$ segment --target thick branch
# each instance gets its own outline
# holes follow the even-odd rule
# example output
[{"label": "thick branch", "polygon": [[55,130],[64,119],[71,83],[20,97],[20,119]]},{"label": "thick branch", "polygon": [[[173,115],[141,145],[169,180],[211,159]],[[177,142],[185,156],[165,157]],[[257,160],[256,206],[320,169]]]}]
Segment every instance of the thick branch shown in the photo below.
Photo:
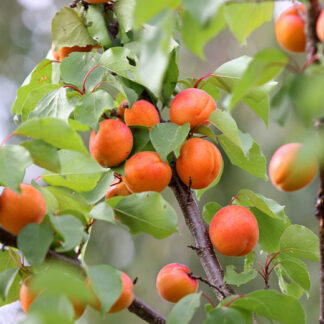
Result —
[{"label": "thick branch", "polygon": [[[128,307],[129,311],[135,314],[141,318],[149,323],[163,324],[165,323],[165,319],[160,313],[137,297],[135,297],[134,302]],[[63,254],[58,253],[50,249],[47,254],[47,259],[54,259],[68,263],[78,267],[82,270],[81,265],[80,259],[67,256]],[[8,246],[17,248],[17,236],[14,235],[8,232],[1,227],[0,228],[0,241],[4,246]]]},{"label": "thick branch", "polygon": [[320,12],[320,8],[319,1],[317,0],[309,0],[309,7],[307,11],[306,28],[306,34],[307,38],[306,45],[307,57],[307,61],[311,63],[318,60],[314,58],[317,52],[317,44],[319,40],[318,39],[316,33],[316,23],[318,16]]},{"label": "thick branch", "polygon": [[223,278],[224,274],[221,266],[216,256],[211,242],[209,237],[208,228],[201,216],[197,203],[194,198],[190,189],[182,183],[176,172],[174,162],[172,165],[173,174],[170,186],[173,191],[183,213],[186,223],[190,230],[190,231],[194,238],[196,246],[195,249],[206,274],[209,282],[218,288],[213,290],[218,299],[222,300],[226,297],[235,294],[231,287],[223,283]]}]

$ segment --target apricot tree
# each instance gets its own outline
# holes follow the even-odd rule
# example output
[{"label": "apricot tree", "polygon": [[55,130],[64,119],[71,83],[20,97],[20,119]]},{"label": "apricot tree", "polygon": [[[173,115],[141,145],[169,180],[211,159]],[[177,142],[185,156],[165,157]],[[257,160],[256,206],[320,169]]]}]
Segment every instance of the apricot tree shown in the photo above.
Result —
[{"label": "apricot tree", "polygon": [[[255,323],[261,318],[286,324],[306,324],[306,316],[299,299],[310,292],[310,277],[304,260],[321,261],[321,295],[320,323],[324,323],[324,241],[323,90],[324,71],[321,53],[324,25],[318,0],[310,0],[304,4],[291,3],[288,9],[280,14],[274,26],[277,40],[284,50],[273,48],[264,49],[254,55],[234,58],[200,79],[179,77],[179,49],[183,45],[202,58],[204,44],[228,26],[239,42],[244,43],[251,32],[272,18],[274,1],[235,0],[215,1],[170,0],[166,1],[138,0],[76,0],[56,14],[52,23],[52,48],[48,56],[36,66],[19,90],[12,109],[18,128],[3,141],[0,150],[0,184],[5,188],[0,198],[0,241],[3,248],[0,254],[0,295],[5,304],[19,299],[27,316],[26,323],[72,323],[80,317],[88,306],[103,314],[128,310],[149,323],[188,324],[205,296],[208,301],[204,308],[204,323]],[[320,239],[308,228],[292,223],[282,205],[260,193],[246,188],[234,193],[229,206],[222,206],[216,201],[210,201],[200,210],[197,202],[205,192],[218,184],[227,161],[253,176],[268,181],[266,159],[259,144],[247,133],[241,131],[232,115],[233,108],[242,104],[248,106],[267,127],[270,107],[288,99],[295,107],[295,115],[304,121],[304,143],[291,143],[279,148],[271,159],[269,175],[272,182],[279,190],[294,191],[310,184],[319,168],[320,188],[317,199],[316,214],[319,220]],[[161,192],[168,187],[172,190],[195,243],[187,251],[186,242],[173,248],[196,253],[205,275],[199,276],[177,261],[162,268],[157,275],[156,286],[161,298],[176,304],[166,317],[136,295],[136,279],[108,264],[89,264],[85,258],[94,223],[106,222],[128,228],[131,234],[145,233],[155,239],[162,240],[178,231],[177,213]],[[41,179],[47,184],[42,187],[36,178],[31,184],[22,184],[26,168],[34,163],[44,169]],[[264,280],[264,288],[242,294],[238,293],[238,288],[259,276]],[[239,272],[230,264],[223,271],[218,255],[240,257],[243,270]],[[292,54],[283,50],[306,53],[306,59],[301,66]],[[271,274],[277,276],[279,289],[270,289],[269,279]],[[210,295],[198,291],[199,282],[210,287]],[[254,259],[256,250],[265,263],[259,268]],[[10,145],[8,141],[15,135],[20,136],[21,144]],[[279,83],[274,80],[284,71]]]}]

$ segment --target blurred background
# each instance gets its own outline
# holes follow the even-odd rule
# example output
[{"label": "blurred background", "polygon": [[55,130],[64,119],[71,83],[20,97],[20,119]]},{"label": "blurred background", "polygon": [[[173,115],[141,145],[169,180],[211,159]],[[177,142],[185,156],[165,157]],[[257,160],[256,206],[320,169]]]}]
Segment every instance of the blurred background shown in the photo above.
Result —
[{"label": "blurred background", "polygon": [[[51,20],[60,7],[68,5],[70,1],[64,0],[0,0],[0,141],[15,128],[11,112],[11,106],[14,102],[16,91],[37,63],[45,57],[51,46]],[[97,222],[94,228],[96,239],[90,241],[86,257],[88,264],[101,263],[109,263],[127,272],[131,278],[139,277],[134,293],[166,315],[173,305],[166,302],[160,298],[155,288],[155,278],[161,267],[170,262],[185,263],[196,275],[204,275],[198,259],[193,251],[185,246],[193,243],[189,232],[185,225],[182,217],[179,212],[179,224],[180,232],[164,240],[157,240],[145,234],[132,237],[123,227]],[[317,233],[317,222],[314,216],[314,207],[319,179],[314,180],[308,187],[297,192],[289,193],[278,192],[269,182],[264,182],[231,165],[225,156],[224,174],[217,187],[204,194],[199,203],[201,208],[207,201],[216,201],[223,205],[228,204],[233,196],[241,189],[249,189],[275,200],[286,207],[286,212],[293,223],[305,225]],[[207,61],[202,61],[182,47],[180,59],[180,73],[182,77],[199,77],[213,71],[220,65],[227,61],[242,55],[254,55],[257,51],[269,47],[278,47],[274,34],[274,24],[272,20],[257,30],[248,38],[246,46],[241,46],[228,30],[224,30],[205,47]],[[234,112],[234,117],[242,131],[249,132],[260,145],[268,161],[273,153],[280,145],[294,141],[301,141],[304,133],[303,127],[289,102],[284,101],[280,106],[272,110],[268,129],[264,124],[250,109],[244,106],[238,106]],[[303,296],[301,300],[307,315],[307,323],[317,323],[319,311],[319,265],[314,262],[308,262],[312,285],[310,296]],[[140,319],[126,311],[119,314],[103,317],[90,308],[78,322],[82,324],[91,323],[143,323]],[[247,285],[236,290],[239,292],[247,292],[265,287],[262,279],[258,277]],[[219,256],[225,269],[226,264],[235,264],[238,270],[242,270],[244,258],[233,259]],[[27,172],[25,182],[36,177],[42,172],[37,167],[30,167]],[[168,188],[164,193],[165,197],[179,210],[171,192]],[[201,310],[191,323],[203,323]],[[270,287],[277,289],[277,278],[273,272]],[[262,262],[266,257],[256,250],[256,259]],[[201,283],[199,287],[212,297],[212,292]],[[295,59],[301,63],[305,59],[303,55],[294,55]],[[279,126],[277,120],[287,119],[284,126]],[[274,12],[278,12],[286,5],[281,3]],[[217,105],[223,107],[221,101]],[[12,139],[10,143],[14,143],[16,139]],[[257,323],[263,323],[262,319]]]}]

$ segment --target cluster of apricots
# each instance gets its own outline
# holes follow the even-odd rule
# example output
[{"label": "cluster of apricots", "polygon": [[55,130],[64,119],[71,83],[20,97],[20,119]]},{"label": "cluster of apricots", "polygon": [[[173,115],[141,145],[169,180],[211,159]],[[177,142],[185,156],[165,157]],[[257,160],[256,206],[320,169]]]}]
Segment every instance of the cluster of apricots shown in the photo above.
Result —
[{"label": "cluster of apricots", "polygon": [[[286,50],[298,53],[305,52],[306,48],[305,18],[306,16],[306,8],[304,4],[294,4],[280,14],[275,23],[275,32],[278,43]],[[324,42],[324,11],[323,9],[317,20],[316,25],[316,32],[318,39],[322,42]]]},{"label": "cluster of apricots", "polygon": [[[126,273],[121,272],[121,276],[122,290],[120,296],[107,313],[114,313],[122,311],[130,306],[134,299],[134,295],[133,288],[134,286],[132,281]],[[21,287],[20,292],[20,301],[24,312],[28,313],[29,309],[31,305],[41,292],[32,290],[31,286],[31,282],[34,277],[28,276],[24,281]],[[86,277],[85,281],[89,288],[91,296],[89,304],[93,308],[98,311],[101,311],[101,304],[98,298],[95,294],[90,284],[90,280]],[[71,297],[70,299],[74,309],[75,315],[75,319],[80,318],[84,312],[87,305],[87,303],[78,301]]]}]

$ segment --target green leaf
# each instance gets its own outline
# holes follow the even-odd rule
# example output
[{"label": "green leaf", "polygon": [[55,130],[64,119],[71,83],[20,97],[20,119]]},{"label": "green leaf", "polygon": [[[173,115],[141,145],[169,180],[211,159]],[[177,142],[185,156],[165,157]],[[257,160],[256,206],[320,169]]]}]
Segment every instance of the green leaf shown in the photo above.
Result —
[{"label": "green leaf", "polygon": [[89,130],[89,127],[73,119],[68,119],[68,122],[72,129],[79,132],[84,132]]},{"label": "green leaf", "polygon": [[0,146],[0,184],[5,187],[8,187],[17,192],[20,192],[20,185],[23,180],[26,168],[30,166],[33,162],[33,161],[28,151],[24,148],[18,145],[12,145],[8,146]]},{"label": "green leaf", "polygon": [[216,15],[212,18],[208,24],[201,26],[197,20],[187,11],[182,11],[181,14],[182,21],[181,30],[181,36],[184,43],[187,47],[190,50],[201,58],[205,60],[204,48],[205,44],[211,40],[214,37],[222,30],[226,27],[226,23],[224,17],[223,10],[221,9],[217,11]]},{"label": "green leaf", "polygon": [[100,179],[95,187],[95,188],[90,191],[85,192],[81,192],[81,195],[87,200],[89,204],[93,204],[96,203],[104,197],[108,190],[107,188],[109,188],[114,178],[113,172],[109,171],[109,172],[104,173],[102,177]]},{"label": "green leaf", "polygon": [[203,208],[202,215],[203,218],[207,224],[210,224],[211,221],[214,216],[223,206],[216,202],[209,202],[205,204]]},{"label": "green leaf", "polygon": [[76,191],[88,191],[93,189],[96,185],[102,175],[102,173],[107,172],[107,169],[103,168],[91,157],[78,152],[64,150],[58,152],[61,165],[61,170],[60,174],[45,173],[42,178],[46,182],[51,185],[56,186],[60,186],[69,188]]},{"label": "green leaf", "polygon": [[93,93],[88,93],[82,96],[79,100],[75,109],[74,114],[74,118],[80,122],[91,127],[93,129],[98,129],[98,122],[104,111],[110,109],[114,108],[113,98],[105,91],[99,89]]},{"label": "green leaf", "polygon": [[226,272],[224,277],[224,281],[231,285],[235,285],[239,287],[240,286],[245,284],[256,278],[257,274],[257,271],[253,269],[252,270],[244,271],[240,273],[235,272],[235,266],[233,265],[228,265],[226,268]]},{"label": "green leaf", "polygon": [[14,282],[19,270],[16,268],[9,268],[0,273],[0,299],[1,297],[4,301],[7,297],[11,287]]},{"label": "green leaf", "polygon": [[52,39],[55,46],[55,51],[63,47],[70,47],[75,46],[84,47],[88,45],[95,45],[96,43],[90,35],[87,29],[82,20],[81,16],[76,11],[72,9],[67,7],[63,7],[55,16],[52,21]]},{"label": "green leaf", "polygon": [[305,227],[300,225],[291,225],[285,230],[280,239],[280,249],[287,249],[286,253],[290,255],[298,258],[302,258],[310,260],[319,261],[319,242],[318,238],[312,231]]},{"label": "green leaf", "polygon": [[160,193],[153,192],[143,192],[145,193],[133,194],[122,199],[114,209],[117,216],[121,222],[127,225],[133,234],[144,232],[150,234],[156,238],[160,239],[169,236],[178,230],[177,225],[177,214],[168,202],[164,200]]},{"label": "green leaf", "polygon": [[25,226],[21,231],[18,236],[17,242],[19,250],[23,253],[26,258],[31,265],[37,265],[41,264],[44,260],[50,246],[53,240],[53,233],[49,224],[45,222],[46,223],[41,224],[31,223]]},{"label": "green leaf", "polygon": [[65,120],[67,120],[74,109],[75,105],[73,101],[68,99],[67,94],[67,89],[62,87],[49,92],[45,95],[38,103],[33,111],[29,114],[29,118],[33,118],[52,117],[59,118]]},{"label": "green leaf", "polygon": [[253,322],[247,319],[247,315],[240,311],[232,308],[226,307],[216,307],[218,308],[213,308],[211,311],[207,312],[207,319],[204,324],[216,324],[214,323],[221,324],[249,324]]},{"label": "green leaf", "polygon": [[91,37],[104,47],[106,48],[110,46],[111,45],[111,41],[106,24],[104,17],[104,10],[102,6],[89,6],[86,12],[86,21],[88,29],[88,31]]},{"label": "green leaf", "polygon": [[232,164],[237,166],[249,173],[266,181],[268,178],[267,176],[266,161],[265,157],[262,152],[259,145],[251,138],[249,134],[240,133],[243,147],[250,147],[246,155],[243,151],[224,135],[220,135],[218,138],[221,145],[228,156]]},{"label": "green leaf", "polygon": [[253,268],[253,267],[255,252],[253,251],[251,252],[247,255],[245,256],[244,265],[244,272],[246,272],[252,270]]},{"label": "green leaf", "polygon": [[88,76],[85,86],[85,91],[91,91],[103,78],[106,73],[105,69],[101,67],[93,68],[97,65],[101,56],[99,53],[93,52],[86,53],[82,52],[72,52],[68,57],[64,59],[60,65],[61,78],[64,83],[73,85],[82,91],[84,80],[89,71],[94,68]]},{"label": "green leaf", "polygon": [[222,6],[225,1],[223,0],[218,1],[210,0],[206,0],[202,3],[195,0],[182,0],[183,4],[185,8],[195,19],[199,24],[203,26],[207,23],[209,19],[211,19],[216,15],[218,10],[220,6]]},{"label": "green leaf", "polygon": [[56,252],[66,252],[71,250],[75,247],[79,245],[82,241],[84,228],[82,222],[74,216],[70,215],[62,215],[56,216],[50,215],[50,219],[57,232],[61,234],[63,238],[64,242],[61,247],[56,248]]},{"label": "green leaf", "polygon": [[44,190],[49,191],[56,198],[59,205],[59,207],[60,211],[69,210],[74,210],[74,209],[79,211],[82,213],[87,213],[91,210],[86,200],[83,196],[76,192],[70,189],[61,187],[56,187],[50,186],[48,187],[44,187]]},{"label": "green leaf", "polygon": [[246,295],[242,298],[237,299],[231,303],[231,307],[238,309],[244,309],[249,311],[254,312],[263,317],[273,320],[277,321],[283,324],[305,324],[305,314],[303,309],[299,303],[295,298],[281,294],[276,291],[272,290],[258,290]]},{"label": "green leaf", "polygon": [[121,28],[126,32],[130,31],[133,27],[134,23],[134,12],[136,4],[136,0],[118,0],[114,5],[114,10],[116,14],[118,22]]},{"label": "green leaf", "polygon": [[40,139],[56,147],[65,149],[69,149],[74,151],[78,151],[85,154],[88,154],[88,152],[84,145],[80,136],[63,120],[51,117],[47,117],[45,118],[35,118],[28,120],[20,125],[15,131],[15,134],[27,136],[36,139]]},{"label": "green leaf", "polygon": [[162,1],[140,0],[136,0],[136,4],[134,16],[135,23],[135,27],[137,28],[141,27],[142,24],[148,21],[155,16],[165,9],[174,9],[178,6],[180,5],[180,0],[168,0]]},{"label": "green leaf", "polygon": [[168,314],[166,324],[187,324],[190,322],[196,311],[199,308],[200,304],[201,293],[194,293],[188,295],[184,297],[178,302],[176,304],[172,309],[170,313]]},{"label": "green leaf", "polygon": [[112,208],[108,203],[103,202],[98,204],[91,210],[89,216],[95,219],[103,220],[111,223],[115,223],[114,214],[114,212]]},{"label": "green leaf", "polygon": [[150,134],[150,138],[154,148],[163,160],[166,161],[168,154],[180,148],[185,141],[187,137],[190,130],[190,126],[189,123],[181,126],[171,123],[159,123],[154,126],[151,130]]},{"label": "green leaf", "polygon": [[[274,6],[273,2],[263,2],[261,3],[255,2],[251,3],[229,3],[225,5],[224,10],[225,18],[229,27],[240,43],[246,44],[246,39],[250,34],[253,31],[272,18],[272,14]],[[242,17],[250,17],[246,22]]]},{"label": "green leaf", "polygon": [[134,141],[132,150],[131,155],[133,155],[144,150],[144,149],[150,141],[150,132],[147,127],[141,126],[130,126],[133,135]]},{"label": "green leaf", "polygon": [[19,144],[29,151],[34,163],[39,166],[48,170],[55,172],[60,172],[61,168],[61,165],[58,153],[56,148],[49,144],[41,140],[32,140]]},{"label": "green leaf", "polygon": [[88,276],[90,280],[91,286],[99,300],[100,300],[103,312],[109,311],[112,306],[117,300],[120,297],[122,290],[121,272],[109,265],[95,265],[91,266],[88,266],[87,269]]},{"label": "green leaf", "polygon": [[233,143],[240,148],[242,148],[242,146],[239,129],[238,128],[236,122],[228,112],[224,110],[224,111],[217,109],[209,116],[209,121],[214,125]]}]

